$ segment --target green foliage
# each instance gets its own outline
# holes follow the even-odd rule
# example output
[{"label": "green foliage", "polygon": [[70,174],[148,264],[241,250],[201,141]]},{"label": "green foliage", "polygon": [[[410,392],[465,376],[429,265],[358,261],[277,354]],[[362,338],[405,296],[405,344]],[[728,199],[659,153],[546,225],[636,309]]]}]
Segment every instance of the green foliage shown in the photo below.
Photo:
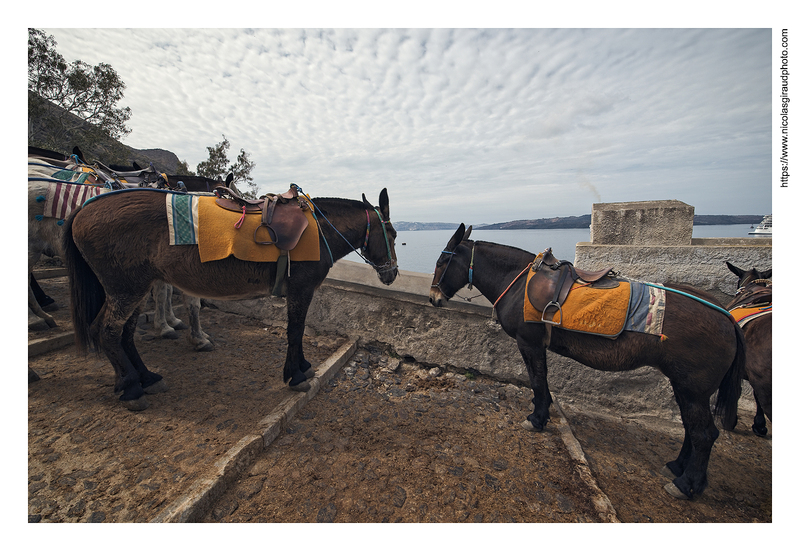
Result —
[{"label": "green foliage", "polygon": [[197,164],[197,174],[208,178],[224,180],[230,172],[234,174],[233,184],[241,189],[241,184],[246,183],[250,189],[241,193],[245,196],[254,199],[257,195],[257,186],[254,182],[251,173],[256,164],[250,160],[246,151],[242,148],[234,163],[230,164],[227,154],[230,144],[223,134],[223,140],[212,147],[207,147],[209,155],[208,159]]},{"label": "green foliage", "polygon": [[79,60],[68,64],[56,50],[56,40],[42,31],[30,28],[28,40],[28,72],[29,144],[35,141],[34,137],[42,124],[50,128],[50,140],[55,142],[73,140],[79,134],[83,146],[87,147],[107,136],[117,140],[131,132],[124,124],[130,119],[131,111],[129,107],[119,108],[115,105],[123,98],[125,85],[111,65],[101,63],[93,67]]},{"label": "green foliage", "polygon": [[178,166],[176,174],[181,175],[197,175],[189,169],[188,164],[185,160],[181,160],[178,162]]}]

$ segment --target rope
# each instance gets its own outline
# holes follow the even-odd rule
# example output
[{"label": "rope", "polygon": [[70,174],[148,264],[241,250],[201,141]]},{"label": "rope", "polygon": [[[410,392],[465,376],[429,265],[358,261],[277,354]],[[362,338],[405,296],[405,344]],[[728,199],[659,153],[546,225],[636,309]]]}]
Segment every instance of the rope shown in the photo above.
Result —
[{"label": "rope", "polygon": [[493,319],[496,319],[496,314],[495,310],[496,306],[499,302],[516,282],[517,280],[531,268],[533,262],[531,262],[520,272],[503,292],[497,299],[493,304]]}]

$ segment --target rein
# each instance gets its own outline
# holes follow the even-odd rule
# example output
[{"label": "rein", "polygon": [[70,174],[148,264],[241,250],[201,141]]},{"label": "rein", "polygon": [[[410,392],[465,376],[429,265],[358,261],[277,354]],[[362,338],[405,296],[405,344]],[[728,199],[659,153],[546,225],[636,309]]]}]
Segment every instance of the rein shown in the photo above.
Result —
[{"label": "rein", "polygon": [[315,213],[319,212],[322,216],[334,230],[356,254],[362,258],[367,264],[371,266],[379,272],[384,272],[393,269],[397,263],[393,260],[387,232],[386,228],[386,224],[377,208],[374,209],[381,223],[387,247],[387,254],[390,261],[382,265],[378,265],[368,259],[362,252],[366,253],[367,240],[369,235],[370,224],[369,217],[369,211],[365,209],[367,216],[367,232],[364,244],[361,251],[357,250],[347,239],[333,224],[317,206],[309,196],[298,186],[296,186],[298,193],[302,193],[313,207],[312,214],[318,223],[319,232],[322,237],[328,251],[332,266],[333,264],[333,258],[331,250],[318,219]]}]

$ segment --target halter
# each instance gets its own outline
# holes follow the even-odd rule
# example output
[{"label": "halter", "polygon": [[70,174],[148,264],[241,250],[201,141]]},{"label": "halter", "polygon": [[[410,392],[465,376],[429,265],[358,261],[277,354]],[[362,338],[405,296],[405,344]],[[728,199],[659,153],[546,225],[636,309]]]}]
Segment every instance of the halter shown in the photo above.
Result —
[{"label": "halter", "polygon": [[762,284],[766,287],[771,287],[772,283],[771,279],[755,279],[746,282],[737,289],[736,296],[746,291],[751,286]]},{"label": "halter", "polygon": [[330,247],[319,223],[316,213],[319,212],[322,216],[334,230],[356,254],[362,258],[367,264],[371,266],[380,273],[394,269],[397,265],[396,261],[392,258],[391,249],[386,228],[386,224],[377,208],[374,209],[382,225],[384,235],[387,248],[387,254],[390,261],[382,265],[378,265],[366,258],[366,246],[370,228],[369,211],[365,209],[367,214],[367,233],[364,244],[361,251],[357,250],[332,223],[316,205],[310,197],[298,186],[296,186],[298,193],[302,193],[313,207],[312,214],[318,224],[319,232],[322,237],[328,251],[332,264],[333,258]]},{"label": "halter", "polygon": [[[476,241],[473,241],[473,245],[471,253],[470,264],[468,272],[468,289],[472,291],[473,285],[474,259],[475,253]],[[450,251],[444,250],[440,253],[450,255],[448,261],[437,282],[432,283],[431,287],[441,289],[440,283],[444,277],[452,259],[455,254],[455,251]],[[473,297],[461,297],[454,293],[454,296],[458,296],[470,303],[474,299],[482,296],[482,293]]]},{"label": "halter", "polygon": [[[390,267],[394,265],[395,263],[392,258],[391,249],[386,228],[386,223],[383,219],[378,209],[373,209],[381,223],[385,240],[389,262],[381,267],[389,266]],[[367,225],[364,243],[361,249],[362,254],[359,255],[366,260],[365,255],[367,250],[370,230],[371,225],[370,220],[370,214],[368,209],[365,209]],[[373,264],[376,268],[378,267]],[[372,264],[368,261],[368,263]]]}]

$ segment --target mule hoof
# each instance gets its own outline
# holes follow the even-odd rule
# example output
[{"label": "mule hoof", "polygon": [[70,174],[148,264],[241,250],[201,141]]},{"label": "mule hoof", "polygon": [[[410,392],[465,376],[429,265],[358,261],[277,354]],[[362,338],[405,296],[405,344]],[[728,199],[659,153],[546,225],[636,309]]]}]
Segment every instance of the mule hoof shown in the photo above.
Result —
[{"label": "mule hoof", "polygon": [[146,409],[150,406],[146,396],[141,396],[140,398],[133,400],[127,400],[122,402],[128,410],[133,411],[141,411]]},{"label": "mule hoof", "polygon": [[527,419],[521,423],[521,427],[525,430],[529,431],[530,432],[541,432],[543,428],[537,428]]},{"label": "mule hoof", "polygon": [[206,342],[200,343],[195,345],[194,350],[199,352],[212,351],[213,351],[215,347],[213,343],[209,341],[204,341]]},{"label": "mule hoof", "polygon": [[669,467],[665,465],[663,466],[662,466],[659,472],[661,475],[670,480],[673,480],[676,476],[669,468]]},{"label": "mule hoof", "polygon": [[307,381],[301,381],[303,382],[296,384],[298,385],[291,386],[290,384],[289,388],[290,390],[300,392],[307,392],[311,387],[310,383]]},{"label": "mule hoof", "polygon": [[302,372],[304,376],[308,379],[309,379],[313,378],[316,374],[316,372],[313,368],[309,367],[307,370]]},{"label": "mule hoof", "polygon": [[664,488],[668,494],[677,499],[683,500],[687,500],[690,498],[682,492],[671,482],[670,482],[664,486]]},{"label": "mule hoof", "polygon": [[753,424],[752,429],[754,433],[755,434],[760,437],[764,437],[768,434],[768,429],[764,426],[760,426],[754,425]]},{"label": "mule hoof", "polygon": [[168,386],[166,384],[163,379],[161,379],[152,384],[148,386],[143,388],[144,392],[148,394],[154,394],[166,392],[168,390]]},{"label": "mule hoof", "polygon": [[173,329],[178,330],[184,330],[188,329],[188,327],[183,321],[179,320],[178,319],[176,324],[172,325]]},{"label": "mule hoof", "polygon": [[176,340],[180,338],[180,336],[177,332],[173,330],[169,330],[161,333],[160,336],[163,339]]},{"label": "mule hoof", "polygon": [[39,320],[29,324],[29,331],[45,331],[57,325],[49,325],[49,323],[43,319]]}]

